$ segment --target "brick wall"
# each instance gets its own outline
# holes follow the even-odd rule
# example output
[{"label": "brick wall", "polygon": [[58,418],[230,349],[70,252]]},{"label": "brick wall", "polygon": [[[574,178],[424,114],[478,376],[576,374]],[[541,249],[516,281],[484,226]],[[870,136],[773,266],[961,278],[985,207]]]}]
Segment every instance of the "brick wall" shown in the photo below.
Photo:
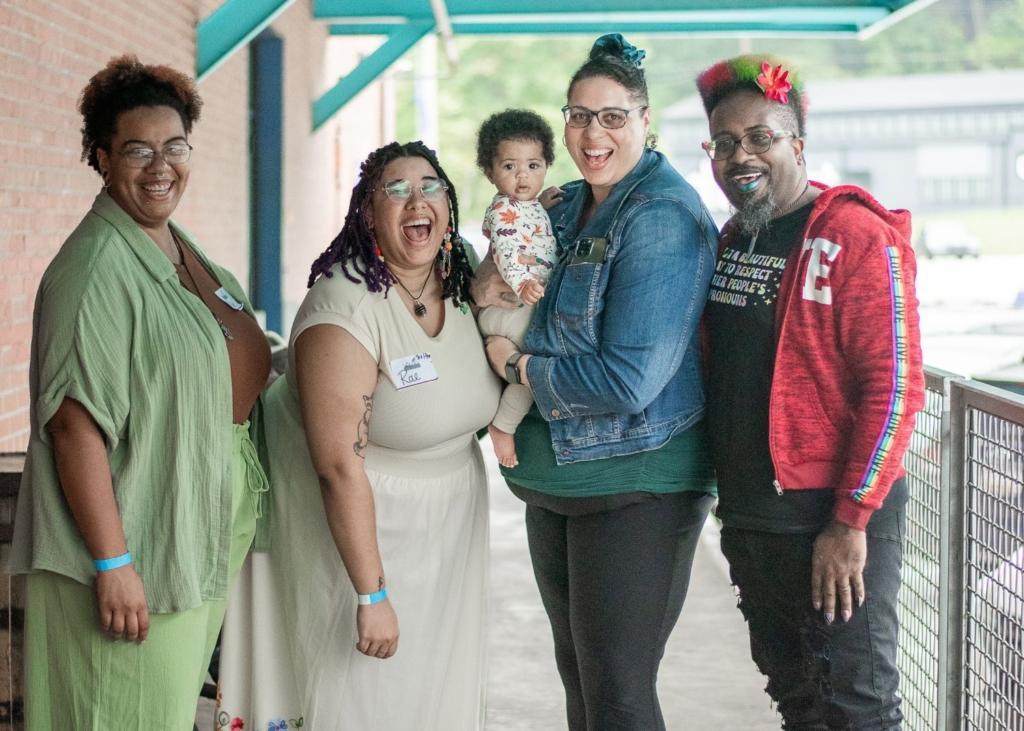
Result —
[{"label": "brick wall", "polygon": [[[90,77],[114,55],[132,51],[145,63],[164,63],[194,74],[196,23],[223,3],[217,0],[166,2],[159,0],[16,0],[0,3],[0,452],[24,450],[28,436],[28,367],[33,299],[42,272],[63,241],[86,212],[99,189],[99,177],[80,160],[80,120],[76,107],[78,95]],[[310,104],[375,43],[329,40],[322,26],[311,21],[310,0],[295,2],[272,26],[285,40],[284,296],[286,322],[304,293],[305,276],[314,255],[325,247],[340,226],[358,162],[379,143],[379,87],[371,87],[317,133],[310,133]],[[191,139],[195,149],[189,186],[174,218],[192,231],[215,260],[231,269],[243,284],[248,281],[248,53],[243,48],[199,84],[205,107]]]}]

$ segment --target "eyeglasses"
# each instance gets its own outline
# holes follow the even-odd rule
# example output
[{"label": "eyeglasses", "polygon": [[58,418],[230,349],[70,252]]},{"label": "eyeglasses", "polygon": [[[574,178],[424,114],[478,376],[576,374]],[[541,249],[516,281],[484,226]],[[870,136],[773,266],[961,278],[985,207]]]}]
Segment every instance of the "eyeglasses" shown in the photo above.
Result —
[{"label": "eyeglasses", "polygon": [[591,123],[592,119],[596,117],[601,127],[608,129],[618,129],[623,127],[628,120],[628,115],[632,112],[645,110],[649,107],[645,105],[630,109],[614,108],[610,107],[596,111],[580,106],[567,106],[561,108],[567,126],[575,128],[587,128]]},{"label": "eyeglasses", "polygon": [[709,141],[703,142],[701,146],[712,160],[719,161],[728,160],[734,155],[737,145],[741,146],[743,150],[750,154],[763,154],[770,150],[775,139],[790,137],[795,138],[799,136],[795,133],[783,130],[759,129],[748,133],[739,138],[728,135],[720,135]]},{"label": "eyeglasses", "polygon": [[136,168],[145,168],[150,166],[159,155],[168,165],[178,165],[189,161],[193,147],[186,143],[177,143],[168,146],[159,151],[144,147],[136,147],[120,152],[129,167]]},{"label": "eyeglasses", "polygon": [[402,203],[410,199],[414,191],[418,189],[424,199],[430,201],[443,200],[450,186],[441,178],[424,178],[420,185],[415,186],[409,181],[404,179],[394,180],[379,187],[391,201]]}]

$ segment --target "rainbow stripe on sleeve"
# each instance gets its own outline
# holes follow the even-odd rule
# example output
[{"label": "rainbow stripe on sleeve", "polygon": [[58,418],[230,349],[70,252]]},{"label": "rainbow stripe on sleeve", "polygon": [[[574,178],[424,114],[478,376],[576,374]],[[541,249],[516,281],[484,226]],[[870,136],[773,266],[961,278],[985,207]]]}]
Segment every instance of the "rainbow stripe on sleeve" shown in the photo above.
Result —
[{"label": "rainbow stripe on sleeve", "polygon": [[876,489],[899,426],[905,416],[909,366],[907,340],[906,305],[903,278],[903,264],[898,247],[891,246],[885,248],[892,305],[892,345],[893,359],[891,395],[884,426],[875,445],[858,488],[853,491],[851,497],[855,502],[862,502]]}]

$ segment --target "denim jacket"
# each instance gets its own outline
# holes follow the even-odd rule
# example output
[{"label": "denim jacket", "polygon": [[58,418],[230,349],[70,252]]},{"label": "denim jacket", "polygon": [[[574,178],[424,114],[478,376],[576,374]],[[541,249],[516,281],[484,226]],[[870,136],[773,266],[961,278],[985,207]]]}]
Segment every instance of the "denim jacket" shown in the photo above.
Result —
[{"label": "denim jacket", "polygon": [[559,245],[559,260],[536,310],[524,342],[524,351],[533,355],[527,363],[527,374],[540,415],[550,422],[553,449],[558,464],[620,456],[659,448],[674,434],[697,423],[704,414],[704,395],[697,332],[714,265],[717,230],[697,194],[658,152],[646,149],[638,163],[615,187],[581,230],[579,220],[592,195],[584,180],[567,184],[563,201],[549,212]]}]

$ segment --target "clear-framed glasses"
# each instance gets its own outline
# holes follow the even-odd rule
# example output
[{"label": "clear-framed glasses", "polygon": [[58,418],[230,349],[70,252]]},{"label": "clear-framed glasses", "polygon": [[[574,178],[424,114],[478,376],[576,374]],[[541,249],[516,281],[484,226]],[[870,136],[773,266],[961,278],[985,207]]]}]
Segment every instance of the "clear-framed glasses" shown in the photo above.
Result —
[{"label": "clear-framed glasses", "polygon": [[607,129],[618,129],[623,127],[628,120],[629,114],[636,111],[642,111],[648,109],[647,105],[637,107],[630,109],[623,109],[610,107],[595,111],[581,106],[571,106],[567,105],[561,108],[567,126],[575,128],[585,128],[589,126],[593,118],[597,117],[599,125]]},{"label": "clear-framed glasses", "polygon": [[712,160],[720,161],[730,159],[735,152],[737,145],[741,146],[743,150],[750,154],[762,154],[769,151],[775,139],[786,138],[797,138],[798,134],[785,130],[759,129],[748,133],[739,138],[724,134],[702,143],[702,147]]},{"label": "clear-framed glasses", "polygon": [[401,203],[410,199],[414,190],[418,189],[423,198],[429,201],[438,201],[444,199],[448,190],[448,184],[441,178],[424,178],[418,186],[405,179],[394,180],[380,186],[380,188],[390,200]]},{"label": "clear-framed glasses", "polygon": [[193,147],[187,143],[175,143],[165,147],[159,152],[147,147],[134,147],[119,153],[125,160],[128,166],[134,168],[145,168],[150,166],[158,155],[169,165],[179,165],[189,161]]}]

